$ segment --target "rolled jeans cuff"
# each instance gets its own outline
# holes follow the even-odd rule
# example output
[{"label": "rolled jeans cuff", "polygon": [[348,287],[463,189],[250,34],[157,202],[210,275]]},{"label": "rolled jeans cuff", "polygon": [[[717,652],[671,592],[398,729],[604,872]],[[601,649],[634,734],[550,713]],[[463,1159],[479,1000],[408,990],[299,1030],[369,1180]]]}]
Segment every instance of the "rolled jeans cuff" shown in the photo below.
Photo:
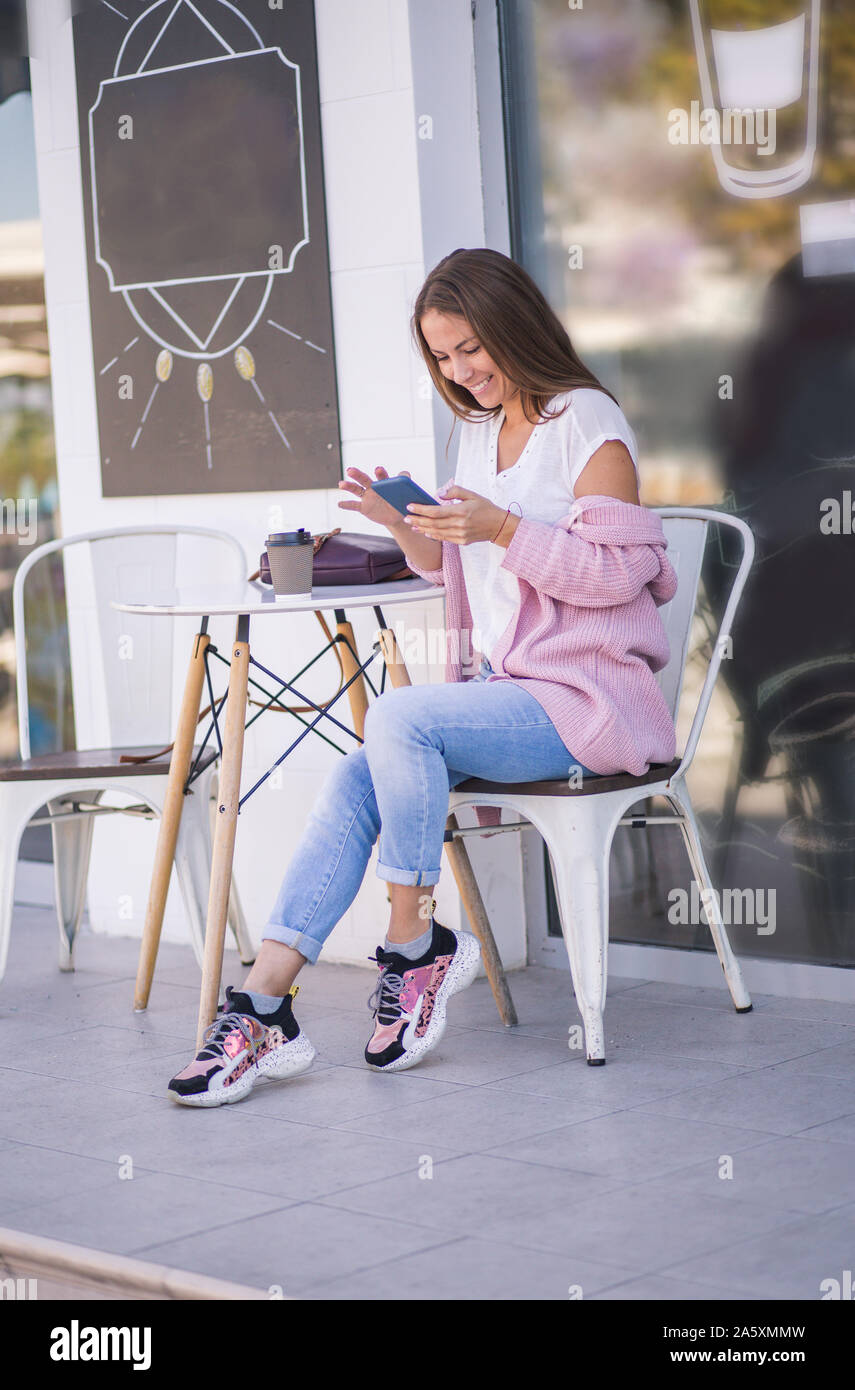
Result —
[{"label": "rolled jeans cuff", "polygon": [[440,867],[433,870],[413,871],[385,865],[378,862],[376,870],[377,876],[386,881],[407,886],[420,886],[425,885],[432,886],[438,882],[440,875]]},{"label": "rolled jeans cuff", "polygon": [[278,923],[269,922],[262,932],[262,940],[273,940],[296,950],[305,957],[308,962],[312,964],[317,962],[324,943],[303,932],[296,931]]}]

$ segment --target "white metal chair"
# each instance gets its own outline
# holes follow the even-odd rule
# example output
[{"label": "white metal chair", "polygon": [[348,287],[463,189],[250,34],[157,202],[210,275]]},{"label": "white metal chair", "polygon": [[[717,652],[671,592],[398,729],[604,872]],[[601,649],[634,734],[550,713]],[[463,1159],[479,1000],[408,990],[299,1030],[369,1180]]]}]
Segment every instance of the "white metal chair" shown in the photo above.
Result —
[{"label": "white metal chair", "polygon": [[[201,572],[216,573],[219,582],[243,581],[247,573],[243,547],[227,533],[198,527],[150,525],[87,532],[52,541],[35,549],[18,568],[13,588],[20,762],[0,768],[0,979],[5,971],[12,917],[16,866],[22,833],[29,823],[51,825],[60,970],[72,970],[74,946],[84,904],[95,817],[119,814],[152,818],[161,813],[169,764],[168,753],[141,765],[119,761],[122,754],[156,754],[171,738],[174,702],[173,653],[179,651],[178,674],[183,670],[185,651],[177,642],[183,635],[188,650],[191,638],[177,623],[120,613],[110,606],[113,599],[137,598],[148,589],[180,588]],[[211,858],[211,799],[216,796],[216,751],[203,754],[200,774],[188,791],[176,848],[175,865],[197,958],[201,967]],[[25,608],[34,602],[33,588],[41,591],[41,606],[30,610],[49,642],[48,656],[41,655],[41,676],[53,705],[54,744],[72,743],[62,751],[31,755],[32,689],[38,678],[38,641],[27,631]],[[254,953],[234,884],[229,919],[242,959],[249,964]],[[62,738],[63,714],[73,682],[74,737]],[[132,804],[102,804],[108,793],[118,793]],[[48,807],[46,817],[32,819],[42,805]]]},{"label": "white metal chair", "polygon": [[[707,508],[656,507],[663,520],[669,557],[679,577],[676,596],[659,610],[670,642],[671,658],[657,678],[673,716],[677,715],[709,523],[734,529],[742,539],[742,550],[682,756],[667,765],[654,765],[642,776],[621,775],[587,779],[581,788],[571,788],[564,780],[509,784],[472,778],[450,792],[450,811],[474,804],[511,808],[525,819],[501,829],[516,830],[530,823],[538,830],[547,845],[574,991],[584,1026],[588,1064],[604,1064],[603,1011],[605,1007],[609,913],[609,860],[614,833],[619,823],[636,827],[669,824],[680,826],[695,879],[701,890],[713,888],[685,778],[698,744],[725,646],[753,559],[755,542],[750,528],[738,518]],[[712,937],[735,1007],[741,1013],[753,1007],[722,921],[718,894],[704,895]],[[674,815],[625,814],[640,798],[663,796],[674,810]],[[456,834],[496,833],[476,827]]]}]

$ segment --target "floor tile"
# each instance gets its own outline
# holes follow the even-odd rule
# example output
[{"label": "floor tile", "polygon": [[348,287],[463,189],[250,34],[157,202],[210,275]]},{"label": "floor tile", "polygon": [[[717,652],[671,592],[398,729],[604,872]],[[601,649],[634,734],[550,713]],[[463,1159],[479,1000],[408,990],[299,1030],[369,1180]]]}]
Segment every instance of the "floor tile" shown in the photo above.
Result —
[{"label": "floor tile", "polygon": [[11,1007],[6,1003],[0,1001],[0,1043],[2,1054],[7,1057],[19,1051],[24,1051],[36,1041],[60,1035],[63,1031],[63,1023],[49,1013],[43,1013],[24,1007]]},{"label": "floor tile", "polygon": [[478,1086],[565,1060],[568,1055],[565,1030],[560,1042],[522,1034],[518,1029],[497,1031],[491,1030],[459,1030],[448,1027],[436,1049],[419,1066],[419,1073],[472,1086]]},{"label": "floor tile", "polygon": [[342,1190],[323,1200],[325,1204],[382,1216],[390,1210],[405,1212],[407,1221],[423,1225],[446,1235],[462,1233],[490,1237],[495,1227],[510,1220],[518,1222],[521,1243],[528,1214],[541,1211],[547,1202],[559,1206],[586,1201],[599,1202],[619,1186],[614,1180],[591,1174],[543,1168],[479,1153],[425,1165],[402,1175]]},{"label": "floor tile", "polygon": [[598,1301],[637,1301],[670,1302],[698,1301],[703,1302],[748,1300],[750,1296],[737,1294],[729,1288],[716,1289],[709,1285],[692,1284],[687,1281],[655,1275],[642,1275],[592,1295],[592,1299]]},{"label": "floor tile", "polygon": [[330,1063],[325,1068],[317,1059],[308,1073],[289,1081],[256,1086],[252,1095],[253,1113],[260,1115],[274,1113],[299,1123],[333,1127],[356,1118],[398,1109],[403,1106],[459,1092],[459,1087],[417,1071],[386,1075],[372,1071],[363,1065],[349,1067]]},{"label": "floor tile", "polygon": [[535,1137],[499,1144],[489,1150],[492,1154],[529,1162],[593,1173],[630,1183],[659,1178],[694,1161],[716,1161],[721,1154],[733,1154],[768,1140],[768,1134],[722,1125],[708,1124],[693,1120],[676,1120],[635,1110],[627,1110],[552,1130]]},{"label": "floor tile", "polygon": [[[658,981],[647,981],[636,989],[633,996],[636,1000],[663,1005],[667,1007],[691,1007],[712,1009],[730,1014],[734,1012],[734,1007],[728,988],[723,984],[719,987],[697,986]],[[769,996],[751,995],[754,1012],[766,1012]]]},{"label": "floor tile", "polygon": [[819,1124],[802,1131],[803,1137],[849,1144],[855,1144],[855,1115],[850,1114],[823,1124]]},{"label": "floor tile", "polygon": [[833,1077],[848,1081],[855,1077],[855,1039],[851,1042],[824,1048],[803,1055],[781,1064],[778,1069],[779,1073],[808,1074]]},{"label": "floor tile", "polygon": [[516,1139],[540,1142],[529,1138],[570,1122],[588,1118],[593,1113],[602,1113],[601,1109],[590,1104],[557,1102],[534,1096],[465,1087],[461,1092],[441,1098],[403,1106],[392,1112],[363,1116],[342,1125],[341,1130],[399,1139],[408,1138],[421,1145],[425,1152],[431,1153],[433,1144],[445,1145],[460,1152],[477,1152],[490,1148],[503,1141],[509,1143]]},{"label": "floor tile", "polygon": [[604,1067],[589,1067],[583,1056],[576,1054],[568,1061],[517,1075],[492,1083],[490,1089],[528,1093],[570,1101],[590,1101],[610,1110],[617,1110],[703,1086],[742,1074],[738,1069],[724,1064],[680,1058],[667,1054],[637,1052],[622,1054],[608,1060]]},{"label": "floor tile", "polygon": [[4,1066],[9,1070],[75,1080],[96,1079],[99,1084],[105,1063],[128,1064],[138,1059],[171,1053],[181,1046],[183,1039],[143,1032],[139,1029],[94,1025],[87,1028],[62,1033],[47,1039],[35,1039],[24,1051],[4,1052]]},{"label": "floor tile", "polygon": [[831,1279],[841,1281],[845,1270],[852,1270],[855,1245],[855,1206],[851,1205],[818,1218],[803,1219],[795,1225],[724,1248],[717,1252],[681,1262],[662,1271],[667,1277],[732,1288],[753,1298],[772,1299],[818,1300],[822,1297],[824,1281]]},{"label": "floor tile", "polygon": [[[670,1174],[669,1180],[675,1191],[689,1191],[708,1196],[718,1195],[727,1200],[754,1202],[804,1214],[825,1212],[855,1201],[855,1162],[847,1145],[814,1138],[818,1130],[809,1130],[804,1137],[769,1139],[766,1143],[741,1151],[724,1170],[718,1162],[693,1165]],[[721,1172],[732,1174],[722,1177]]]},{"label": "floor tile", "polygon": [[770,1015],[822,1022],[835,1022],[855,1030],[855,1001],[832,1001],[817,999],[805,999],[768,995],[763,997],[763,1010]]},{"label": "floor tile", "polygon": [[[13,1124],[9,1128],[26,1130],[26,1142],[116,1162],[119,1155],[129,1154],[139,1168],[189,1177],[197,1176],[297,1200],[310,1200],[364,1181],[416,1169],[424,1147],[408,1135],[395,1142],[292,1122],[269,1113],[255,1114],[250,1111],[251,1099],[232,1106],[207,1110],[189,1108],[138,1096],[130,1108],[122,1092],[103,1092],[100,1098],[105,1108],[84,1123],[67,1095],[29,1115],[26,1124]],[[431,1151],[435,1160],[455,1155],[454,1148],[435,1145]],[[286,1086],[283,1082],[282,1114],[287,1114]]]},{"label": "floor tile", "polygon": [[666,1180],[635,1185],[610,1192],[600,1201],[586,1197],[561,1204],[549,1203],[519,1222],[513,1217],[494,1223],[490,1238],[560,1254],[612,1264],[643,1273],[657,1272],[678,1260],[716,1250],[728,1244],[802,1221],[801,1215],[745,1201],[727,1200],[715,1193],[709,1196],[675,1189]]},{"label": "floor tile", "polygon": [[691,1006],[661,1005],[638,998],[636,990],[610,1000],[605,1016],[606,1056],[628,1049],[671,1053],[679,1056],[742,1066],[750,1056],[752,1068],[771,1065],[824,1048],[851,1041],[851,1031],[842,1024],[776,1017],[759,1011],[744,1013]]},{"label": "floor tile", "polygon": [[75,1206],[81,1194],[110,1185],[117,1179],[118,1164],[100,1160],[70,1155],[53,1150],[22,1145],[9,1144],[0,1149],[0,1194],[3,1200],[16,1205],[38,1205],[62,1199]]},{"label": "floor tile", "polygon": [[780,1071],[772,1067],[651,1101],[638,1108],[656,1113],[737,1125],[784,1135],[796,1133],[812,1126],[855,1113],[855,1080],[844,1081],[828,1077],[819,1088],[814,1075]]},{"label": "floor tile", "polygon": [[369,1269],[358,1280],[340,1278],[309,1286],[305,1296],[326,1299],[370,1298],[374,1300],[420,1299],[466,1301],[564,1301],[587,1297],[627,1277],[624,1271],[587,1261],[466,1237]]},{"label": "floor tile", "polygon": [[[569,1026],[578,1022],[579,1017],[568,972],[530,966],[527,970],[510,972],[507,980],[518,1018],[518,1026],[510,1031],[518,1035],[547,1036],[566,1039]],[[508,1031],[502,1022],[487,981],[479,980],[466,992],[466,1026],[498,1032]],[[608,980],[608,998],[636,989],[643,981],[615,977]]]},{"label": "floor tile", "polygon": [[148,1172],[121,1181],[115,1168],[109,1180],[94,1190],[77,1193],[72,1201],[65,1198],[21,1208],[15,1218],[15,1228],[32,1234],[46,1236],[76,1244],[128,1254],[164,1237],[177,1238],[229,1224],[238,1230],[243,1221],[265,1212],[265,1220],[287,1205],[278,1197],[202,1179]]},{"label": "floor tile", "polygon": [[305,1297],[308,1286],[343,1277],[350,1283],[352,1299],[374,1296],[358,1272],[390,1260],[396,1266],[414,1251],[422,1251],[437,1241],[423,1229],[399,1219],[397,1214],[384,1217],[366,1216],[308,1202],[181,1239],[154,1242],[136,1251],[147,1259],[198,1272],[228,1271],[228,1278],[258,1287],[280,1286],[286,1296]]}]

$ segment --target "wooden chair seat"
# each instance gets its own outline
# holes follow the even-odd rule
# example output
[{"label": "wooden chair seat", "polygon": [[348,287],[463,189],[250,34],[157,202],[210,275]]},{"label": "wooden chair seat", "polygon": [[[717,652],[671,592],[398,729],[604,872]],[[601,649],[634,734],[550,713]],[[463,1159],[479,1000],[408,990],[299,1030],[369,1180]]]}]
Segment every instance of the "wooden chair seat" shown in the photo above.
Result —
[{"label": "wooden chair seat", "polygon": [[583,779],[582,785],[578,787],[571,786],[565,779],[559,779],[514,783],[500,782],[471,778],[455,786],[454,791],[468,794],[477,792],[499,794],[506,794],[512,784],[514,790],[522,793],[554,797],[563,796],[581,796],[639,787],[667,780],[676,772],[680,764],[680,758],[665,764],[652,764],[647,773],[636,776],[627,773]]},{"label": "wooden chair seat", "polygon": [[[43,781],[84,778],[165,776],[169,773],[170,759],[169,753],[145,763],[121,762],[119,757],[124,754],[140,756],[159,753],[158,745],[90,750],[71,750],[55,753],[44,754],[0,767],[0,782]],[[218,757],[215,749],[205,751],[200,768],[206,768]]]}]

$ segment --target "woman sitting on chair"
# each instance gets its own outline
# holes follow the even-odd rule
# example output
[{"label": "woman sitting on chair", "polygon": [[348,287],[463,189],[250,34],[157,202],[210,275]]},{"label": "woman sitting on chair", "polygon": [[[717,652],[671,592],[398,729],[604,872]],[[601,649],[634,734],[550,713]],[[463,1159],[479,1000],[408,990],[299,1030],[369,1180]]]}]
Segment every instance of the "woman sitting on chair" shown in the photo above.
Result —
[{"label": "woman sitting on chair", "polygon": [[352,496],[338,504],[386,527],[400,544],[413,571],[446,588],[447,683],[389,689],[368,709],[363,746],[339,760],[322,790],[284,879],[255,963],[241,991],[231,990],[196,1059],[169,1083],[173,1099],[196,1106],[220,1105],[245,1096],[258,1076],[285,1077],[307,1069],[315,1052],[295,1020],[290,991],[303,964],[317,960],[322,946],[357,894],[379,835],[378,875],[387,882],[392,911],[383,945],[375,952],[380,974],[370,1003],[376,1020],[364,1057],[371,1068],[399,1072],[419,1062],[442,1037],[448,998],[471,983],[481,951],[472,934],[449,930],[432,917],[451,788],[472,776],[506,783],[630,772],[636,776],[675,757],[674,723],[654,677],[670,656],[658,608],[673,597],[676,586],[660,518],[639,504],[636,441],[616,401],[578,357],[566,332],[530,276],[500,252],[455,250],[432,271],[415,300],[413,334],[441,397],[463,423],[454,484],[440,490],[440,506],[413,505],[406,519],[372,489],[387,472],[378,466],[374,479],[352,466],[340,487]]}]

